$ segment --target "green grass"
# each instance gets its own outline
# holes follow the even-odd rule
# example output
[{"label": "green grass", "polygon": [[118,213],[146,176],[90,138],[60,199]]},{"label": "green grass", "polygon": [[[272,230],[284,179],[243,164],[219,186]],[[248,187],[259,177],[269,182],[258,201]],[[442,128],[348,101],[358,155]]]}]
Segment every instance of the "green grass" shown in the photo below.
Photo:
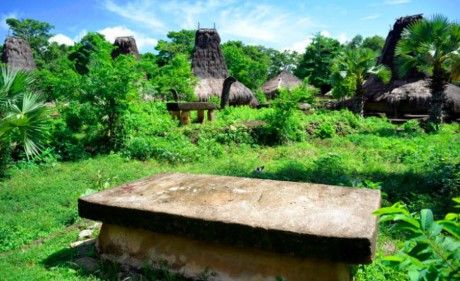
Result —
[{"label": "green grass", "polygon": [[[165,171],[227,175],[292,181],[311,182],[350,186],[360,186],[367,180],[381,183],[382,189],[387,195],[384,202],[405,201],[411,209],[431,208],[439,215],[444,214],[450,207],[450,200],[458,191],[460,179],[460,140],[458,124],[447,125],[437,134],[427,134],[412,124],[399,127],[390,124],[385,120],[373,118],[361,120],[345,112],[321,112],[300,118],[308,133],[305,141],[288,143],[284,145],[268,146],[258,144],[264,133],[260,128],[252,130],[238,126],[240,122],[263,118],[263,112],[239,108],[221,112],[219,124],[197,125],[173,129],[185,137],[186,145],[164,144],[165,152],[174,153],[179,158],[196,153],[203,153],[198,157],[188,158],[184,161],[178,161],[164,156],[144,161],[128,159],[124,153],[101,156],[76,162],[64,162],[44,161],[41,165],[25,162],[8,171],[9,176],[0,182],[0,271],[4,280],[104,280],[113,278],[102,273],[88,275],[70,265],[76,252],[68,247],[77,237],[80,220],[77,214],[77,200],[82,194],[112,187],[122,183]],[[381,246],[375,263],[357,270],[358,280],[405,280],[380,262],[385,248]],[[314,131],[325,123],[332,125],[336,133],[323,137]],[[386,228],[380,235],[379,245],[397,240]],[[255,168],[262,165],[266,167],[261,175],[252,173]],[[219,153],[204,152],[213,149]],[[105,270],[112,270],[109,265]]]}]

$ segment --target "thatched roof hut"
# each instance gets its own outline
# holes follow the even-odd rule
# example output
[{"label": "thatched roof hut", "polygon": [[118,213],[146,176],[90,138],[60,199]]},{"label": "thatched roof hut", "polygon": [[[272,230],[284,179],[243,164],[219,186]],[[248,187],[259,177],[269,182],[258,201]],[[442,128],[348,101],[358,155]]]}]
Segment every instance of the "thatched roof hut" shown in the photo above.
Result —
[{"label": "thatched roof hut", "polygon": [[[385,84],[379,80],[372,76],[365,82],[364,87],[366,94],[366,101],[364,106],[365,114],[381,113],[385,113],[390,117],[402,117],[415,114],[415,115],[428,114],[431,100],[431,93],[428,85],[429,79],[422,73],[417,72],[415,69],[402,78],[398,77],[398,73],[394,63],[394,57],[396,45],[400,38],[403,29],[413,22],[422,19],[422,15],[415,15],[413,16],[401,17],[396,22],[387,37],[381,56],[378,61],[378,64],[384,64],[392,69],[392,77],[389,83]],[[445,91],[446,95],[446,100],[444,106],[447,119],[456,119],[460,117],[460,88],[449,83]],[[338,107],[349,107],[353,103],[351,99],[338,104]]]},{"label": "thatched roof hut", "polygon": [[277,95],[280,88],[283,87],[281,88],[291,89],[299,86],[302,84],[302,80],[297,77],[289,72],[282,70],[279,74],[274,77],[266,82],[262,85],[262,90],[267,98],[268,100],[272,99]]},{"label": "thatched roof hut", "polygon": [[[216,29],[207,29],[201,28],[196,31],[195,38],[195,50],[192,59],[192,71],[200,80],[198,84],[195,88],[195,92],[201,102],[209,100],[212,96],[221,97],[223,87],[223,83],[226,77],[228,77],[228,72],[220,44],[221,40],[219,35]],[[229,101],[230,105],[241,105],[246,104],[257,105],[257,100],[252,92],[240,82],[235,82],[231,87]]]},{"label": "thatched roof hut", "polygon": [[8,36],[5,40],[3,47],[2,61],[10,66],[10,67],[18,69],[30,71],[36,69],[36,64],[33,55],[32,51],[27,40],[18,37],[12,36]]},{"label": "thatched roof hut", "polygon": [[140,57],[138,49],[136,43],[135,39],[131,36],[126,36],[124,37],[117,37],[114,42],[113,45],[118,48],[115,48],[112,52],[112,58],[115,58],[121,54],[125,55],[129,55],[130,54],[134,55],[136,60],[140,60]]}]

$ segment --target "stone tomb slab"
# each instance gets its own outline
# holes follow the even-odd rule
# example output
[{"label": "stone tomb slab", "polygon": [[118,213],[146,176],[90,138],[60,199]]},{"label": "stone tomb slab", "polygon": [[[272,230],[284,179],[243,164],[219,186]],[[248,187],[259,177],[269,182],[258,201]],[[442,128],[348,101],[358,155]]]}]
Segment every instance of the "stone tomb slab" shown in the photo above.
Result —
[{"label": "stone tomb slab", "polygon": [[[104,222],[98,242],[100,253],[107,258],[121,262],[136,260],[141,263],[156,256],[165,259],[183,274],[197,277],[198,268],[203,270],[209,267],[220,272],[217,280],[273,280],[275,272],[264,273],[265,278],[256,278],[262,269],[273,268],[278,264],[284,276],[291,276],[290,280],[349,280],[348,264],[371,263],[375,253],[377,230],[377,218],[371,213],[380,207],[380,192],[375,190],[312,184],[224,176],[163,173],[125,184],[119,187],[79,198],[79,216]],[[310,272],[309,279],[305,277],[306,271]],[[286,264],[294,265],[290,270]],[[301,268],[305,270],[298,273]]]}]

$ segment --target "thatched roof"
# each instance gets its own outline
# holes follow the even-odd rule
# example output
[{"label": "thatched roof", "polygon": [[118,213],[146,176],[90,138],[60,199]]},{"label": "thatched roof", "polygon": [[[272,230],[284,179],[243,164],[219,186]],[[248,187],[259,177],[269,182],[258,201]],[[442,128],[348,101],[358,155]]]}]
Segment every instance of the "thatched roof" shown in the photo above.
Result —
[{"label": "thatched roof", "polygon": [[136,60],[140,60],[140,57],[138,49],[136,43],[135,39],[131,36],[128,36],[124,37],[117,37],[114,42],[113,45],[118,48],[115,48],[112,52],[112,58],[115,58],[121,54],[126,55],[130,54],[134,55]]},{"label": "thatched roof", "polygon": [[[414,113],[421,114],[427,114],[430,106],[431,98],[431,93],[428,85],[429,79],[425,75],[414,70],[410,71],[407,75],[402,78],[398,77],[394,62],[394,57],[396,45],[400,38],[403,30],[406,27],[412,22],[422,19],[422,15],[416,15],[399,18],[396,22],[387,37],[381,56],[378,61],[378,64],[384,64],[391,68],[393,73],[392,78],[388,84],[384,84],[374,76],[369,77],[365,83],[364,88],[366,92],[366,102],[364,106],[365,112],[390,112],[394,115],[401,115]],[[448,83],[445,91],[446,95],[446,100],[444,105],[444,109],[451,119],[460,118],[460,87]],[[335,107],[350,107],[353,103],[353,98],[336,104]]]},{"label": "thatched roof", "polygon": [[195,36],[195,50],[192,59],[192,72],[199,78],[225,78],[229,75],[220,44],[221,39],[216,29],[197,29]]},{"label": "thatched roof", "polygon": [[[382,102],[394,107],[404,103],[411,105],[419,111],[428,111],[431,99],[431,94],[429,86],[429,79],[419,79],[414,78],[406,80],[396,80],[392,81],[386,85],[379,81],[370,81],[371,87],[366,88],[366,102],[382,103]],[[448,84],[445,91],[446,99],[444,106],[445,111],[450,115],[455,116],[460,116],[460,88],[452,84]]]},{"label": "thatched roof", "polygon": [[[213,96],[220,98],[222,93],[223,88],[223,84],[225,79],[221,78],[217,79],[213,78],[204,78],[206,79],[201,79],[195,89],[195,92],[198,97],[200,101],[207,101]],[[257,100],[251,91],[245,86],[239,82],[234,82],[230,88],[229,105],[243,105],[247,104],[255,106],[258,104]]]},{"label": "thatched roof", "polygon": [[[382,53],[377,62],[377,64],[383,64],[389,67],[392,71],[392,80],[398,79],[398,73],[395,67],[394,63],[395,49],[398,41],[401,39],[402,31],[413,22],[423,19],[422,14],[403,17],[396,20],[392,30],[388,34],[383,48]],[[414,70],[413,70],[404,77],[409,78],[422,78],[423,75]]]},{"label": "thatched roof", "polygon": [[289,89],[297,87],[301,85],[303,81],[294,75],[286,71],[282,70],[279,74],[274,77],[266,82],[262,85],[262,90],[266,96],[270,99],[274,97],[278,92],[278,91],[281,87]]},{"label": "thatched roof", "polygon": [[3,47],[2,61],[8,65],[13,68],[30,71],[37,68],[33,56],[32,50],[29,45],[28,41],[18,37],[10,36],[5,39]]},{"label": "thatched roof", "polygon": [[[194,90],[200,101],[207,101],[213,96],[220,98],[222,93],[224,79],[228,77],[228,72],[220,44],[220,37],[216,29],[205,29],[201,28],[196,31],[195,40],[195,50],[192,59],[192,71],[200,80],[200,81]],[[252,92],[240,82],[236,82],[231,85],[230,92],[229,102],[231,105],[244,104],[248,104],[257,105],[257,100]]]}]

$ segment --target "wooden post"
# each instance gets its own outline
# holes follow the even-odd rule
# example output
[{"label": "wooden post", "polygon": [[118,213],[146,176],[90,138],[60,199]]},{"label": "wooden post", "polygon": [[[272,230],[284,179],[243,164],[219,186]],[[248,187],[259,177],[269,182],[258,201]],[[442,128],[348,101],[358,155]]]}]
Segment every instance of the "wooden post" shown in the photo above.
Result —
[{"label": "wooden post", "polygon": [[180,125],[186,125],[190,124],[190,112],[191,111],[185,110],[181,112],[180,117]]},{"label": "wooden post", "polygon": [[180,111],[171,111],[172,117],[173,120],[180,119]]},{"label": "wooden post", "polygon": [[210,109],[207,113],[208,121],[213,122],[216,120],[215,114],[214,110]]},{"label": "wooden post", "polygon": [[204,124],[205,123],[204,110],[198,110],[198,115],[197,113],[198,118],[198,122],[201,124]]}]

